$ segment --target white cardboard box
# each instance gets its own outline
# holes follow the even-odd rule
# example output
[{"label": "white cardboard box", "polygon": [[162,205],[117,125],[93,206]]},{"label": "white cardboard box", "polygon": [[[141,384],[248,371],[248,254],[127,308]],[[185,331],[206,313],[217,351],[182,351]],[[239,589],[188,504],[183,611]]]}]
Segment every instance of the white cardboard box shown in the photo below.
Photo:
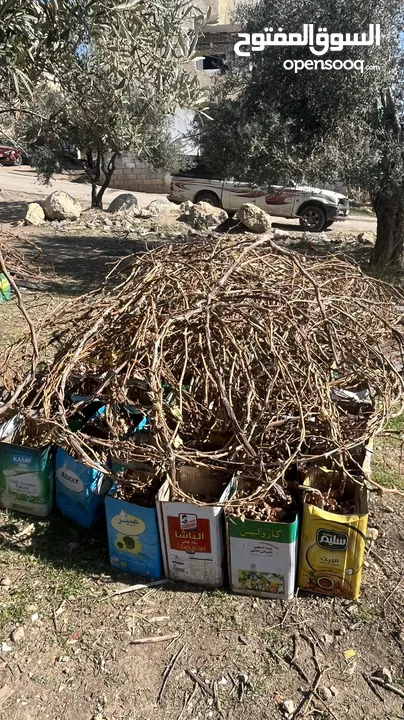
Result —
[{"label": "white cardboard box", "polygon": [[[225,553],[223,523],[223,506],[201,505],[191,502],[171,501],[172,487],[168,479],[157,494],[157,510],[162,547],[165,576],[170,579],[215,587],[221,587],[224,581]],[[177,484],[188,495],[202,494],[214,497],[219,504],[229,499],[234,491],[234,482],[224,473],[210,471],[206,468],[183,466],[177,470]]]}]

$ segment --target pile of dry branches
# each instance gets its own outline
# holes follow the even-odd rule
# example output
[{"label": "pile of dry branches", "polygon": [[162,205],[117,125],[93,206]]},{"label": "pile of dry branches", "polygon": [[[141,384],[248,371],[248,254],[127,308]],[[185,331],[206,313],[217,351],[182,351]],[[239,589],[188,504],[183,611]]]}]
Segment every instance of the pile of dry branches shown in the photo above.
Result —
[{"label": "pile of dry branches", "polygon": [[[391,287],[363,275],[357,267],[336,259],[307,260],[266,240],[220,238],[217,242],[210,241],[162,248],[123,263],[114,270],[114,289],[104,288],[72,306],[66,327],[66,314],[56,320],[54,330],[61,347],[50,369],[21,394],[25,406],[47,421],[69,449],[87,463],[94,463],[107,448],[117,457],[165,464],[174,480],[176,467],[183,463],[242,471],[246,479],[261,489],[282,481],[288,469],[299,460],[326,456],[342,466],[355,463],[355,449],[383,425],[388,416],[402,412],[404,392],[401,365],[403,357],[402,296]],[[97,398],[108,407],[89,432],[72,430],[69,422],[90,398]],[[132,433],[142,412],[147,419],[146,431]],[[363,391],[359,401],[344,401],[344,391]],[[73,392],[87,398],[73,406],[66,400]]]},{"label": "pile of dry branches", "polygon": [[[4,272],[4,266],[13,277],[18,280],[24,280],[37,281],[42,277],[30,259],[29,261],[22,251],[17,247],[15,238],[11,235],[7,235],[3,234],[0,238],[0,256],[3,267],[0,272]],[[38,247],[38,254],[41,252]]]}]

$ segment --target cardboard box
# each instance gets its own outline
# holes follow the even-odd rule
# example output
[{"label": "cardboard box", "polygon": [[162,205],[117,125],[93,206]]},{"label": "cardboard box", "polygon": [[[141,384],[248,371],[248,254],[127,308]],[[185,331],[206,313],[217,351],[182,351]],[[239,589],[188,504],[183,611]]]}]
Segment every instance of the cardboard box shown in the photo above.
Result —
[{"label": "cardboard box", "polygon": [[[346,477],[346,491],[356,509],[355,514],[346,515],[330,512],[304,502],[303,507],[299,559],[298,584],[301,589],[355,599],[359,596],[367,530],[368,514],[367,488]],[[309,485],[320,490],[328,488],[330,481],[330,472],[313,466],[310,470]],[[333,473],[332,483],[336,484],[341,482],[341,477]]]},{"label": "cardboard box", "polygon": [[[0,426],[0,507],[41,517],[47,516],[52,511],[54,494],[54,449],[49,446],[42,448],[32,448],[18,444],[19,434],[23,419],[19,416],[15,416]],[[34,433],[35,427],[34,419],[29,419]]]},{"label": "cardboard box", "polygon": [[[163,569],[161,546],[156,507],[144,507],[140,505],[112,497],[113,490],[105,497],[105,504],[107,527],[110,562],[113,567],[132,573],[150,578],[157,579],[161,577]],[[113,472],[117,472],[124,468],[136,470],[140,477],[146,480],[153,476],[154,470],[134,463],[118,463],[114,461],[112,465]]]},{"label": "cardboard box", "polygon": [[84,527],[90,528],[99,519],[103,517],[105,510],[105,494],[111,489],[112,479],[99,470],[89,467],[78,461],[61,448],[57,446],[56,455],[55,477],[56,495],[56,505],[62,513]]},{"label": "cardboard box", "polygon": [[297,558],[298,517],[295,512],[293,522],[266,522],[250,520],[245,520],[229,515],[226,519],[226,531],[229,567],[229,583],[232,591],[239,594],[259,596],[265,598],[291,599],[294,595]]},{"label": "cardboard box", "polygon": [[[157,495],[157,510],[162,543],[164,568],[166,577],[177,580],[214,587],[223,586],[225,558],[223,524],[223,508],[219,505],[201,505],[191,502],[171,501],[172,487],[167,479]],[[212,497],[219,503],[225,502],[234,492],[236,483],[223,472],[213,472],[206,468],[184,466],[177,469],[177,485],[188,495],[202,495]]]}]

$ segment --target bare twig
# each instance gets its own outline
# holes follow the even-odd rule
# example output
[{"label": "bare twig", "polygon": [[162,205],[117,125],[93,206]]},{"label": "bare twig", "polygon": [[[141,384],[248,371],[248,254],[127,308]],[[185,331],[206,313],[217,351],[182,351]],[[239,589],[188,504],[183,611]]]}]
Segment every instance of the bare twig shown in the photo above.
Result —
[{"label": "bare twig", "polygon": [[101,598],[102,600],[106,600],[110,599],[114,597],[148,588],[161,586],[170,582],[166,579],[162,579],[157,581],[151,581],[150,583],[142,584],[142,583],[131,586],[130,587],[115,591]]},{"label": "bare twig", "polygon": [[371,676],[370,679],[372,682],[382,687],[387,690],[392,692],[402,698],[404,698],[404,690],[401,689],[387,682],[386,682],[381,678],[375,676]]},{"label": "bare twig", "polygon": [[191,670],[187,668],[185,672],[195,681],[193,682],[197,683],[210,697],[214,698],[214,693],[208,685],[195,673]]},{"label": "bare twig", "polygon": [[185,643],[178,651],[177,653],[173,655],[170,661],[165,670],[163,677],[163,682],[157,699],[157,703],[161,703],[162,698],[167,684],[170,676],[174,669],[175,665],[186,646]]},{"label": "bare twig", "polygon": [[132,640],[131,643],[136,645],[141,644],[151,644],[163,642],[171,641],[178,638],[180,634],[173,634],[158,636],[154,636],[139,638]]}]

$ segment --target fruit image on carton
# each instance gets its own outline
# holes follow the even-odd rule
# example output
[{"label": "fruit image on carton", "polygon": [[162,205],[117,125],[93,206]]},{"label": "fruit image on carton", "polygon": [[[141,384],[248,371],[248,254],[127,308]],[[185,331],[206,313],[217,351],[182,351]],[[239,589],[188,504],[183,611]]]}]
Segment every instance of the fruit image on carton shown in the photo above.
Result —
[{"label": "fruit image on carton", "polygon": [[298,520],[296,512],[291,522],[262,522],[251,520],[245,520],[232,516],[227,517],[226,526],[229,565],[230,587],[232,591],[236,593],[263,597],[283,599],[291,599],[294,593],[297,556],[297,542]]}]

